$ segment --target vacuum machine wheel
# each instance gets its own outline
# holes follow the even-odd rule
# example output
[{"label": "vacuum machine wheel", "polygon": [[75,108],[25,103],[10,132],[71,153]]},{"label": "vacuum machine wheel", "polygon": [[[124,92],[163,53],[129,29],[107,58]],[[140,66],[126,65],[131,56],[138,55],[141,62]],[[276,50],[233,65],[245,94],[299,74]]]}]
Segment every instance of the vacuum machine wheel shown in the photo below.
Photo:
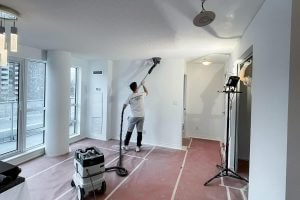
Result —
[{"label": "vacuum machine wheel", "polygon": [[75,184],[73,180],[71,182],[71,186],[74,187],[75,187]]},{"label": "vacuum machine wheel", "polygon": [[78,197],[79,200],[84,200],[84,198],[85,192],[83,188],[77,187]]},{"label": "vacuum machine wheel", "polygon": [[101,189],[97,191],[101,194],[104,194],[106,190],[106,183],[107,182],[103,181],[101,187]]}]

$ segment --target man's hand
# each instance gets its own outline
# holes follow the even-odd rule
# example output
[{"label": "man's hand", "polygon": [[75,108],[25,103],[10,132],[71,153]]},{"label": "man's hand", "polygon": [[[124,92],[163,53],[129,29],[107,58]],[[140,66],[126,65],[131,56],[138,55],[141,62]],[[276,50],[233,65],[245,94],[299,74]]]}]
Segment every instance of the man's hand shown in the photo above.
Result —
[{"label": "man's hand", "polygon": [[248,60],[250,61],[245,62],[243,66],[246,67],[247,67],[252,64],[252,60]]}]

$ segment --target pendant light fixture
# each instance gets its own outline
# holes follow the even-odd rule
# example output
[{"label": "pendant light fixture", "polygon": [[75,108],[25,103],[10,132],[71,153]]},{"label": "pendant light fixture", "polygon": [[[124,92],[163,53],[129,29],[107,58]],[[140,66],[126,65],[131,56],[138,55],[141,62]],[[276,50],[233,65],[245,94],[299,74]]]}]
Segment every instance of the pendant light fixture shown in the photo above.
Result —
[{"label": "pendant light fixture", "polygon": [[2,21],[1,19],[0,26],[0,50],[3,50],[5,47],[6,38],[5,37],[5,28],[2,23]]},{"label": "pendant light fixture", "polygon": [[[0,4],[0,67],[3,66],[7,66],[8,62],[8,45],[10,48],[10,52],[17,52],[18,50],[18,30],[16,26],[16,20],[17,22],[19,15],[20,17],[19,12],[13,9],[6,6]],[[4,29],[8,26],[11,26],[10,30],[10,34],[9,41],[7,41],[9,37],[6,37],[6,29]]]},{"label": "pendant light fixture", "polygon": [[7,66],[8,64],[8,53],[7,48],[5,48],[1,50],[0,53],[0,67],[3,66]]},{"label": "pendant light fixture", "polygon": [[15,25],[15,20],[14,22],[14,26],[12,27],[11,27],[10,44],[10,51],[13,52],[17,52],[18,46],[18,38],[17,27]]},{"label": "pendant light fixture", "polygon": [[7,66],[7,54],[6,43],[6,39],[5,26],[1,18],[0,27],[0,66]]}]

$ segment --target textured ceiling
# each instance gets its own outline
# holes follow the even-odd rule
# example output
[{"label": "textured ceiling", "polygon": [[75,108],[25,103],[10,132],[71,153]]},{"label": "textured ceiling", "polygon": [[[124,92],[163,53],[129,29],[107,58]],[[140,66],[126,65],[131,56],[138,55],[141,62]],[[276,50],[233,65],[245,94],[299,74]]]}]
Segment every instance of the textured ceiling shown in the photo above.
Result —
[{"label": "textured ceiling", "polygon": [[12,7],[22,13],[18,23],[21,44],[44,49],[56,49],[69,51],[77,55],[93,58],[125,59],[144,58],[155,56],[168,57],[181,57],[185,58],[198,57],[212,53],[230,53],[238,40],[261,6],[264,0],[208,0],[205,5],[206,9],[214,11],[217,16],[215,21],[205,29],[193,26],[192,20],[201,11],[201,0],[0,0],[0,4]]}]

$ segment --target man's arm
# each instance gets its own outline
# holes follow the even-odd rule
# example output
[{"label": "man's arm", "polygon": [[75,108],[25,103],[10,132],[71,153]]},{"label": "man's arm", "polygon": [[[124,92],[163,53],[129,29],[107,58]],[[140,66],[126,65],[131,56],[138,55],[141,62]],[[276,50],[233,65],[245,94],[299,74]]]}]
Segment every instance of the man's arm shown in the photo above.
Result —
[{"label": "man's arm", "polygon": [[247,68],[251,63],[251,61],[249,61],[245,63],[239,73],[240,80],[243,82],[246,82],[247,80],[247,78],[245,76],[245,72]]},{"label": "man's arm", "polygon": [[142,83],[141,83],[143,87],[143,89],[146,94],[147,95],[148,95],[148,91],[144,84],[146,82],[142,81]]},{"label": "man's arm", "polygon": [[123,110],[125,110],[129,103],[129,98],[127,98],[123,105]]}]

